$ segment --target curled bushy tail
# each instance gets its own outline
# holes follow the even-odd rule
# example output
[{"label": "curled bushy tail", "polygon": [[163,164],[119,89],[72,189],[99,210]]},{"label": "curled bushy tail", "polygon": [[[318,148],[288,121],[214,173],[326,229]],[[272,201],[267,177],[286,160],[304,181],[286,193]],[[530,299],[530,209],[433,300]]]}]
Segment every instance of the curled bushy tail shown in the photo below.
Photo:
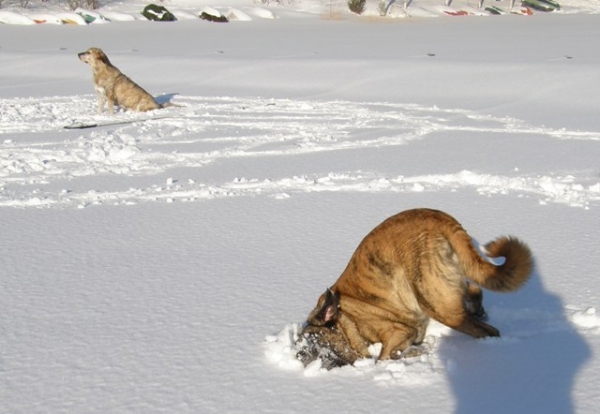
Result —
[{"label": "curled bushy tail", "polygon": [[507,292],[516,290],[523,286],[530,276],[534,267],[533,257],[530,249],[523,241],[511,236],[502,236],[493,241],[489,242],[485,247],[487,255],[492,258],[505,257],[505,262],[499,266],[493,265],[491,269],[482,275],[484,280],[480,282],[482,286],[488,289],[496,291]]},{"label": "curled bushy tail", "polygon": [[449,238],[452,246],[457,254],[466,276],[483,287],[490,290],[502,292],[508,292],[517,290],[525,284],[534,268],[534,263],[531,251],[525,243],[512,236],[503,236],[485,245],[486,255],[492,258],[502,258],[506,260],[500,265],[495,265],[480,255],[473,245],[470,238],[464,230],[454,231]]}]

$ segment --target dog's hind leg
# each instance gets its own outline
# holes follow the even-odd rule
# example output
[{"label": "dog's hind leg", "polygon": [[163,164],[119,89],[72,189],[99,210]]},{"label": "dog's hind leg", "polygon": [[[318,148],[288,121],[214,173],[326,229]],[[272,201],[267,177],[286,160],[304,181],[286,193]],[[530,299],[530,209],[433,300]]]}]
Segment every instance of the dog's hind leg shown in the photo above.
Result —
[{"label": "dog's hind leg", "polygon": [[422,304],[427,314],[432,318],[449,327],[476,338],[493,337],[497,337],[501,335],[497,329],[481,320],[470,310],[465,307],[463,296],[454,292],[445,292],[443,296],[427,297],[423,296]]},{"label": "dog's hind leg", "polygon": [[[466,283],[462,289],[450,281],[454,278],[450,275],[446,274],[433,275],[438,281],[437,285],[430,289],[420,286],[419,291],[420,298],[419,302],[426,313],[432,318],[449,327],[476,338],[491,337],[496,337],[500,336],[499,330],[479,319],[482,308],[469,310],[472,298],[468,298],[467,287]],[[432,276],[425,276],[426,279]],[[451,269],[447,269],[451,274]]]},{"label": "dog's hind leg", "polygon": [[487,315],[485,310],[483,306],[483,295],[482,291],[480,287],[470,282],[468,282],[467,294],[465,298],[465,305],[467,310],[477,319],[483,321],[487,320]]},{"label": "dog's hind leg", "polygon": [[440,241],[438,248],[429,255],[421,258],[421,276],[414,286],[419,299],[419,303],[427,315],[447,326],[476,338],[491,337],[497,337],[501,334],[497,329],[480,320],[483,316],[484,312],[481,304],[482,300],[481,289],[475,285],[470,285],[461,266],[457,261],[454,252],[447,242]]}]

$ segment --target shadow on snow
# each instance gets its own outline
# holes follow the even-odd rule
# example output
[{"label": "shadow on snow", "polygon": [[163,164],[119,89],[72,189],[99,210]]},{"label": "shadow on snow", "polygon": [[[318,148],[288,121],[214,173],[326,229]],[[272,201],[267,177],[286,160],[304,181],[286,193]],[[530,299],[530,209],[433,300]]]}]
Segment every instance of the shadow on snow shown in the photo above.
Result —
[{"label": "shadow on snow", "polygon": [[439,349],[440,356],[447,362],[448,378],[457,402],[455,413],[465,414],[485,412],[489,414],[496,413],[575,413],[572,395],[575,378],[578,371],[591,355],[589,346],[565,317],[563,303],[558,296],[545,290],[540,275],[537,270],[522,291],[505,297],[487,292],[487,296],[484,300],[492,324],[500,330],[502,338],[485,341],[474,341],[469,337],[457,333],[445,338]]}]

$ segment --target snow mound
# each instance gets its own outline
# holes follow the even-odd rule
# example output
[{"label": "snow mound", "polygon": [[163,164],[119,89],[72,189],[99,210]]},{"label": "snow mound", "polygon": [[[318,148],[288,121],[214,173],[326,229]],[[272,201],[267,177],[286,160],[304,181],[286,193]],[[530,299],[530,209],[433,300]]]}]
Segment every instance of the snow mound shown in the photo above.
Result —
[{"label": "snow mound", "polygon": [[[282,331],[276,335],[270,335],[265,338],[265,354],[269,362],[282,369],[299,372],[308,377],[325,375],[360,376],[365,377],[382,384],[393,384],[418,386],[431,384],[442,379],[440,375],[442,368],[440,361],[430,354],[423,354],[418,357],[394,361],[375,361],[381,349],[381,344],[377,344],[370,347],[370,351],[373,357],[356,361],[354,365],[341,367],[330,370],[323,368],[321,360],[317,359],[304,368],[302,363],[296,357],[296,353],[301,349],[301,345],[296,344],[301,328],[301,324],[294,323],[286,325]],[[436,342],[434,337],[430,336],[425,341],[431,345]]]},{"label": "snow mound", "polygon": [[169,9],[174,16],[179,20],[195,20],[199,18],[198,15],[190,11],[182,9]]},{"label": "snow mound", "polygon": [[17,13],[9,11],[0,11],[0,23],[6,24],[25,25],[32,25],[37,24],[32,19],[24,15]]},{"label": "snow mound", "polygon": [[57,12],[56,15],[57,16],[66,24],[80,25],[84,26],[88,24],[87,23],[84,18],[80,15],[76,13],[68,12]]},{"label": "snow mound", "polygon": [[265,19],[276,19],[277,17],[271,10],[259,7],[255,7],[250,10],[250,13],[257,17]]},{"label": "snow mound", "polygon": [[265,354],[270,362],[276,365],[280,368],[300,371],[304,366],[299,360],[295,358],[296,350],[295,345],[301,326],[300,324],[289,324],[277,335],[268,336],[265,338],[266,344]]},{"label": "snow mound", "polygon": [[252,19],[248,14],[243,11],[236,8],[229,8],[226,13],[226,17],[231,21],[251,21]]},{"label": "snow mound", "polygon": [[597,315],[595,307],[590,307],[585,310],[575,310],[569,317],[573,324],[579,327],[596,333],[600,333],[600,316]]},{"label": "snow mound", "polygon": [[28,14],[27,16],[35,22],[39,24],[51,24],[60,25],[64,24],[63,20],[59,17],[57,15],[42,13],[36,13],[32,14]]},{"label": "snow mound", "polygon": [[83,17],[87,23],[96,24],[105,24],[110,21],[98,12],[82,8],[76,8],[75,13]]},{"label": "snow mound", "polygon": [[200,10],[199,15],[203,14],[201,13],[206,13],[206,14],[215,18],[220,18],[224,17],[222,13],[214,7],[206,6]]},{"label": "snow mound", "polygon": [[134,21],[136,20],[136,17],[131,14],[127,13],[120,12],[114,11],[102,11],[102,16],[106,19],[113,21],[123,22]]}]

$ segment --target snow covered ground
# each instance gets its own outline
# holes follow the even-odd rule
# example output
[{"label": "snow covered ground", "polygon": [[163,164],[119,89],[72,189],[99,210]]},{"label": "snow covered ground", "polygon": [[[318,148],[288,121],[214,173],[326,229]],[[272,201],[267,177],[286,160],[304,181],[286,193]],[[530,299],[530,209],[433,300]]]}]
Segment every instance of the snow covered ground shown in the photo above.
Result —
[{"label": "snow covered ground", "polygon": [[[598,120],[600,51],[593,42],[600,37],[600,2],[568,0],[560,13],[549,14],[388,19],[352,16],[313,1],[266,5],[234,0],[210,6],[243,10],[252,20],[219,24],[190,19],[169,23],[126,21],[86,25],[0,25],[0,215],[3,231],[0,240],[0,413],[166,412],[317,412],[594,413],[600,403],[600,326],[597,252],[600,248],[600,124]],[[473,237],[485,242],[500,234],[515,234],[530,244],[538,265],[532,281],[521,291],[510,295],[487,293],[485,300],[491,323],[501,331],[502,338],[478,341],[433,323],[427,335],[433,352],[419,359],[380,363],[370,360],[332,371],[301,368],[293,358],[293,334],[325,288],[336,280],[362,237],[390,214],[418,206],[439,208],[456,216]],[[114,118],[132,123],[81,130],[62,129],[73,122],[112,120],[108,115],[97,115],[90,71],[75,55],[91,46],[102,47],[115,65],[159,99],[184,105],[147,114],[118,113]],[[107,3],[100,11],[131,13],[144,7],[140,1]],[[196,12],[209,3],[175,0],[163,3],[170,9]],[[59,6],[50,4],[42,12],[57,12]],[[30,13],[4,3],[2,9]]]}]

